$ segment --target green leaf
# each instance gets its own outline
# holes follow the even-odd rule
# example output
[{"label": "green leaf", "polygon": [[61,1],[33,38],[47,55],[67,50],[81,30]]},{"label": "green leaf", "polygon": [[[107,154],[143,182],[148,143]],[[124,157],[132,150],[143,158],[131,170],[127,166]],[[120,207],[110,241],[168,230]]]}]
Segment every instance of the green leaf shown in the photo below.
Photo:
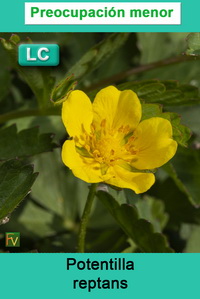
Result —
[{"label": "green leaf", "polygon": [[184,104],[184,98],[183,93],[179,90],[169,90],[159,95],[155,95],[154,100],[153,98],[148,100],[149,101],[159,103],[165,105],[165,106],[182,105]]},{"label": "green leaf", "polygon": [[161,83],[149,83],[151,84],[146,84],[139,88],[137,92],[139,98],[142,99],[143,99],[148,102],[158,102],[153,99],[157,96],[159,97],[159,95],[164,93],[166,91],[165,86]]},{"label": "green leaf", "polygon": [[168,247],[166,239],[164,235],[157,233],[155,233],[152,224],[147,221],[143,219],[139,219],[139,215],[135,206],[125,204],[119,205],[117,201],[109,194],[100,190],[97,194],[97,196],[102,202],[106,207],[117,222],[118,224],[130,238],[134,241],[141,251],[146,252],[173,252],[171,248]]},{"label": "green leaf", "polygon": [[33,167],[30,165],[24,165],[19,161],[15,160],[11,160],[4,163],[0,166],[0,219],[2,219],[10,214],[18,205],[25,197],[30,191],[30,189],[34,182],[37,176],[37,173],[33,173]]},{"label": "green leaf", "polygon": [[144,119],[148,119],[152,117],[160,117],[160,116],[162,113],[162,107],[160,105],[156,104],[146,104],[142,103],[142,117],[141,121],[146,120]]},{"label": "green leaf", "polygon": [[175,169],[172,163],[168,162],[170,163],[168,163],[163,166],[162,167],[163,170],[167,172],[169,176],[173,179],[175,183],[180,190],[181,192],[185,193],[185,194],[191,203],[194,204],[194,202],[192,196],[187,189],[183,183],[179,178]]},{"label": "green leaf", "polygon": [[142,120],[148,119],[152,117],[159,117],[164,118],[170,121],[172,125],[173,131],[173,137],[181,146],[186,147],[187,147],[187,143],[191,136],[191,130],[187,127],[181,124],[180,123],[181,119],[179,115],[175,113],[170,112],[162,113],[162,109],[160,105],[156,104],[144,104],[143,102],[142,107]]},{"label": "green leaf", "polygon": [[187,147],[188,143],[189,138],[190,140],[191,134],[192,134],[190,129],[187,127],[181,124],[180,125],[181,118],[177,113],[167,112],[168,113],[163,113],[159,116],[166,119],[167,119],[171,122],[173,130],[173,137],[181,146],[186,147]]},{"label": "green leaf", "polygon": [[[184,186],[184,188],[187,192],[185,193],[188,194],[189,201],[195,206],[200,207],[200,195],[199,197],[200,191],[200,152],[199,150],[191,149],[179,148],[178,152],[173,159],[172,163],[177,174],[177,176]],[[183,190],[184,189],[180,188],[180,182],[178,185],[182,192]],[[173,174],[173,180],[174,178],[177,185],[177,180],[175,179]]]},{"label": "green leaf", "polygon": [[53,135],[48,133],[39,135],[39,128],[37,127],[32,128],[23,130],[17,133],[17,129],[15,125],[11,126],[0,130],[0,144],[4,145],[0,149],[0,161],[15,158],[21,158],[36,155],[44,152],[51,151],[57,146],[53,142],[52,144],[52,139]]},{"label": "green leaf", "polygon": [[186,39],[188,48],[186,52],[187,55],[198,56],[200,55],[200,33],[196,32],[192,33],[190,33],[187,37]]},{"label": "green leaf", "polygon": [[29,86],[32,90],[36,97],[38,101],[39,108],[43,108],[49,105],[50,105],[50,94],[55,82],[55,80],[51,75],[51,69],[48,67],[23,67],[18,64],[18,47],[20,43],[32,43],[32,42],[29,38],[25,41],[21,41],[19,37],[15,34],[13,34],[8,41],[4,39],[1,39],[1,42],[4,48],[7,52],[10,57],[13,67],[18,71],[20,75],[23,79]]},{"label": "green leaf", "polygon": [[118,88],[121,90],[130,89],[137,93],[139,99],[148,103],[155,103],[162,104],[165,106],[170,106],[195,105],[200,103],[200,100],[198,88],[190,85],[185,85],[187,84],[182,85],[176,81],[170,80],[142,80],[137,82],[133,81],[128,82],[118,85]]},{"label": "green leaf", "polygon": [[160,82],[165,85],[166,90],[176,90],[174,89],[178,88],[179,84],[179,82],[174,80],[161,80]]},{"label": "green leaf", "polygon": [[66,138],[66,130],[62,122],[60,115],[52,115],[48,116],[45,115],[41,116],[34,116],[24,117],[8,121],[5,125],[10,126],[14,124],[17,126],[18,130],[19,131],[33,128],[34,127],[39,127],[40,134],[49,134],[51,131],[53,136],[54,134],[54,139],[56,143],[58,143],[65,138]]},{"label": "green leaf", "polygon": [[74,89],[77,81],[77,79],[79,83],[82,79],[84,79],[86,75],[93,71],[97,68],[105,61],[120,47],[124,44],[128,37],[129,33],[115,33],[110,35],[102,41],[93,47],[85,54],[82,57],[68,72],[64,79],[60,81],[56,87],[52,90],[51,98],[53,102],[62,103],[63,99],[67,94],[69,92]]},{"label": "green leaf", "polygon": [[181,227],[181,223],[200,224],[200,209],[196,206],[192,205],[185,193],[185,192],[181,191],[175,182],[169,177],[163,181],[157,179],[155,184],[152,187],[149,192],[150,195],[156,198],[158,198],[164,201],[166,213],[170,216],[167,224],[167,229],[175,229],[176,231]]},{"label": "green leaf", "polygon": [[166,225],[168,220],[168,216],[165,212],[165,208],[164,203],[160,200],[154,198],[147,195],[146,195],[136,203],[136,207],[137,207],[140,218],[146,219],[147,220],[151,222],[154,228],[155,232],[162,232],[162,231]]},{"label": "green leaf", "polygon": [[199,89],[197,87],[190,85],[182,84],[184,85],[179,85],[178,88],[181,89],[179,90],[183,92],[185,97],[188,98],[197,98],[199,95]]},{"label": "green leaf", "polygon": [[200,226],[194,225],[183,225],[182,230],[183,232],[183,228],[186,232],[186,229],[189,233],[189,236],[187,240],[186,246],[184,250],[184,252],[189,253],[200,253],[200,237],[199,239],[200,231]]},{"label": "green leaf", "polygon": [[57,233],[56,232],[55,228],[52,227],[53,221],[53,214],[52,214],[38,206],[34,203],[30,201],[29,201],[25,207],[22,214],[20,216],[18,220],[19,224],[23,225],[26,229],[26,231],[30,233],[32,237],[33,238],[44,237],[50,235]]},{"label": "green leaf", "polygon": [[199,131],[200,125],[200,116],[199,118],[200,112],[200,105],[197,105],[189,107],[179,106],[174,109],[173,108],[174,112],[178,113],[178,115],[181,115],[181,122],[192,130],[192,137],[196,139],[196,142],[200,142],[200,129]]},{"label": "green leaf", "polygon": [[121,90],[130,89],[137,93],[140,89],[146,87],[144,86],[148,86],[152,84],[153,85],[159,83],[159,80],[153,79],[149,80],[132,81],[127,82],[117,85],[117,87]]}]

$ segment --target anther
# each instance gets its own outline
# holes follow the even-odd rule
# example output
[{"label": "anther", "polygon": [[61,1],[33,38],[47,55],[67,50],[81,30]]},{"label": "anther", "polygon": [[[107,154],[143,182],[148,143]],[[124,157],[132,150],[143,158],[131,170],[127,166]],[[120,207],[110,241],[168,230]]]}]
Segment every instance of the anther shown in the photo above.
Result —
[{"label": "anther", "polygon": [[102,123],[100,124],[102,128],[105,128],[106,124],[106,119],[104,119],[100,122]]},{"label": "anther", "polygon": [[115,151],[113,149],[110,151],[111,155],[114,155]]},{"label": "anther", "polygon": [[73,137],[75,138],[73,138],[75,142],[78,142],[79,140],[80,139],[76,136]]}]

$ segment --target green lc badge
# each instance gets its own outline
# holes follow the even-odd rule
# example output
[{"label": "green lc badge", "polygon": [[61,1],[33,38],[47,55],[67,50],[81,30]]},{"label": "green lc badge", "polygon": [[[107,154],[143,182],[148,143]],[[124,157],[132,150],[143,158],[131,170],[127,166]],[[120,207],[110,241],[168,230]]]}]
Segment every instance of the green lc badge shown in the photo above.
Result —
[{"label": "green lc badge", "polygon": [[60,60],[59,53],[59,46],[56,44],[20,44],[18,48],[18,61],[19,65],[24,66],[56,66],[58,65]]}]

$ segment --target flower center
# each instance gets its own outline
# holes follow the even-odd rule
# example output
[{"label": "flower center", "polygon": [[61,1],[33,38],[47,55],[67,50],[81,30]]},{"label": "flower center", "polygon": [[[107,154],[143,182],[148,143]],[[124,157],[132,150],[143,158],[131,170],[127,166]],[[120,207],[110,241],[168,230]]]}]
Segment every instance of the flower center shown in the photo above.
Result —
[{"label": "flower center", "polygon": [[94,143],[95,147],[93,149],[93,155],[95,160],[101,163],[104,163],[108,165],[111,165],[114,161],[118,160],[121,155],[122,157],[123,150],[124,149],[120,147],[120,143],[119,140],[111,136],[110,136],[97,140],[93,140],[95,141]]},{"label": "flower center", "polygon": [[96,162],[100,163],[101,167],[105,167],[106,168],[115,164],[119,163],[119,161],[124,161],[129,164],[132,160],[136,152],[133,145],[134,138],[130,132],[130,128],[128,126],[120,127],[118,130],[108,129],[106,125],[106,121],[105,119],[101,122],[100,126],[97,131],[94,125],[91,125],[91,133],[89,134],[83,130],[83,135],[80,136],[80,138],[75,137],[74,139],[76,143],[76,148],[80,155],[84,157],[93,158]]}]

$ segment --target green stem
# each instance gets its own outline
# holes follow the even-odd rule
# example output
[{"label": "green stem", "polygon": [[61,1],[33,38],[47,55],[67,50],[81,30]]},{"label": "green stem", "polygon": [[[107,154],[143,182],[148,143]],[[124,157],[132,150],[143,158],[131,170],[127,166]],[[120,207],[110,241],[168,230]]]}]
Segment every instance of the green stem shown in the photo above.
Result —
[{"label": "green stem", "polygon": [[185,55],[181,55],[170,58],[169,58],[151,63],[132,68],[121,72],[114,75],[108,78],[108,77],[84,89],[87,92],[89,92],[104,86],[111,84],[116,83],[123,80],[128,77],[133,75],[138,74],[152,70],[157,68],[164,67],[170,65],[178,64],[184,62],[194,61],[195,60],[200,59],[200,57],[189,56]]},{"label": "green stem", "polygon": [[0,116],[0,123],[3,123],[13,119],[16,119],[31,116],[43,116],[56,115],[60,115],[61,112],[60,111],[61,108],[59,107],[53,107],[45,110],[35,109],[21,110],[13,111],[8,113],[2,114]]},{"label": "green stem", "polygon": [[82,253],[84,253],[85,249],[85,242],[86,230],[90,214],[90,213],[95,196],[96,192],[96,189],[98,184],[91,184],[89,193],[87,199],[86,203],[81,220],[79,234],[78,241],[78,245],[77,252]]}]

